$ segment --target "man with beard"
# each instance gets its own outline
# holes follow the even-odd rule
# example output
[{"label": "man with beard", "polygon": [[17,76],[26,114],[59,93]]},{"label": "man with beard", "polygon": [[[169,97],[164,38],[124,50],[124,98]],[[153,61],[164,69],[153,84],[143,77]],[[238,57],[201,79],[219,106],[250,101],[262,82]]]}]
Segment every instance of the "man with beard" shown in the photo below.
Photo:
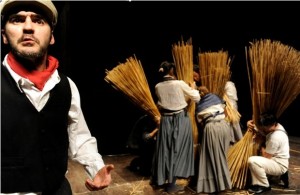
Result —
[{"label": "man with beard", "polygon": [[10,46],[11,50],[4,58],[1,70],[1,114],[1,193],[28,194],[57,194],[72,195],[71,188],[65,176],[69,158],[78,162],[85,167],[90,177],[85,183],[86,187],[91,191],[103,189],[111,183],[111,170],[115,167],[111,165],[105,165],[101,156],[98,152],[96,139],[92,137],[85,120],[80,105],[80,96],[77,88],[72,80],[57,70],[59,63],[56,58],[48,54],[48,46],[54,44],[53,30],[57,22],[58,13],[53,3],[48,0],[25,1],[3,0],[1,4],[1,29],[3,43]]}]

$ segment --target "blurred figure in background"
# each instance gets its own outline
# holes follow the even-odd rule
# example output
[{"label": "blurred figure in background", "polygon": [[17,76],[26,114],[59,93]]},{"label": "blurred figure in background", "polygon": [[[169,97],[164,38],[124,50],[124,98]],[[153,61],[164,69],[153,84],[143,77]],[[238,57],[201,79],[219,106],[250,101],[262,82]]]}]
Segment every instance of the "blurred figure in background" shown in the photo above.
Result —
[{"label": "blurred figure in background", "polygon": [[[225,93],[228,97],[231,105],[238,111],[238,100],[237,91],[235,85],[232,81],[227,81],[224,89]],[[241,128],[240,121],[236,122],[231,122],[232,131],[231,132],[231,144],[233,144],[239,141],[243,136]]]},{"label": "blurred figure in background", "polygon": [[193,79],[197,87],[201,86],[201,85],[200,70],[198,65],[196,64],[194,64],[193,69]]},{"label": "blurred figure in background", "polygon": [[156,134],[158,130],[157,124],[156,123],[150,116],[146,114],[139,118],[134,125],[134,126],[129,136],[127,144],[128,147],[132,153],[138,155],[138,156],[131,161],[130,166],[129,165],[130,170],[138,172],[146,176],[150,176],[151,174],[152,161],[155,147],[156,139]]}]

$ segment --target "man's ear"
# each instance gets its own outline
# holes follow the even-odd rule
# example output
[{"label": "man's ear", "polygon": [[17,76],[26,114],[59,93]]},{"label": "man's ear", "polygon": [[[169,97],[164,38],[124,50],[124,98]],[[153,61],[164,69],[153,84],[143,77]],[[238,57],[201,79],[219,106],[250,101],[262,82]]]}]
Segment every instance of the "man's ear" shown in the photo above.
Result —
[{"label": "man's ear", "polygon": [[53,34],[53,30],[52,32],[50,41],[50,45],[53,45],[55,43],[55,39]]},{"label": "man's ear", "polygon": [[4,44],[8,44],[8,41],[6,36],[5,31],[4,29],[1,29],[1,33],[3,42]]}]

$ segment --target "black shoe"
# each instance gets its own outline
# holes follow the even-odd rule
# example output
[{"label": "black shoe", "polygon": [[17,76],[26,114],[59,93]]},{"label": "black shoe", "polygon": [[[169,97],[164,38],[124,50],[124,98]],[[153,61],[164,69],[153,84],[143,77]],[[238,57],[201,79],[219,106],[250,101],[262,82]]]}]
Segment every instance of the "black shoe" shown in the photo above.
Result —
[{"label": "black shoe", "polygon": [[184,186],[176,185],[167,185],[166,190],[168,193],[175,193],[181,191],[182,191],[184,190]]},{"label": "black shoe", "polygon": [[254,193],[257,191],[260,186],[258,185],[251,185],[248,189],[249,192]]},{"label": "black shoe", "polygon": [[157,186],[157,182],[155,181],[151,178],[150,179],[149,185],[150,184],[152,186]]},{"label": "black shoe", "polygon": [[271,189],[270,185],[269,187],[262,186],[256,185],[254,186],[251,187],[253,188],[249,188],[248,191],[255,194],[258,194],[272,190]]},{"label": "black shoe", "polygon": [[288,171],[287,171],[282,175],[280,176],[280,180],[282,180],[284,184],[283,188],[284,187],[285,188],[289,188],[289,182]]}]

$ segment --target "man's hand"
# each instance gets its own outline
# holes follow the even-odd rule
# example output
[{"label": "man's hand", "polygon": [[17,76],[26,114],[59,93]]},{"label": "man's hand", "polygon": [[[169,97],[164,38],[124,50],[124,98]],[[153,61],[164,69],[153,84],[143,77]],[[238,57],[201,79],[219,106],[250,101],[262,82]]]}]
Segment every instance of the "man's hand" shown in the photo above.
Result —
[{"label": "man's hand", "polygon": [[111,181],[112,181],[111,177],[111,173],[109,172],[114,169],[114,165],[110,164],[109,165],[105,165],[102,169],[100,169],[93,179],[94,180],[88,179],[86,180],[85,184],[87,188],[91,191],[95,191],[104,189],[105,188],[110,185]]},{"label": "man's hand", "polygon": [[257,143],[264,143],[265,141],[265,136],[262,132],[257,129],[256,125],[255,125],[253,120],[249,120],[248,122],[247,120],[247,127],[248,131],[249,131],[253,133],[253,138],[252,136],[253,141],[255,141]]},{"label": "man's hand", "polygon": [[262,147],[261,150],[261,156],[265,157],[266,158],[271,159],[273,155],[268,153],[265,151],[265,147]]},{"label": "man's hand", "polygon": [[247,121],[247,127],[250,131],[255,132],[255,125],[253,121],[254,120],[251,120]]}]

